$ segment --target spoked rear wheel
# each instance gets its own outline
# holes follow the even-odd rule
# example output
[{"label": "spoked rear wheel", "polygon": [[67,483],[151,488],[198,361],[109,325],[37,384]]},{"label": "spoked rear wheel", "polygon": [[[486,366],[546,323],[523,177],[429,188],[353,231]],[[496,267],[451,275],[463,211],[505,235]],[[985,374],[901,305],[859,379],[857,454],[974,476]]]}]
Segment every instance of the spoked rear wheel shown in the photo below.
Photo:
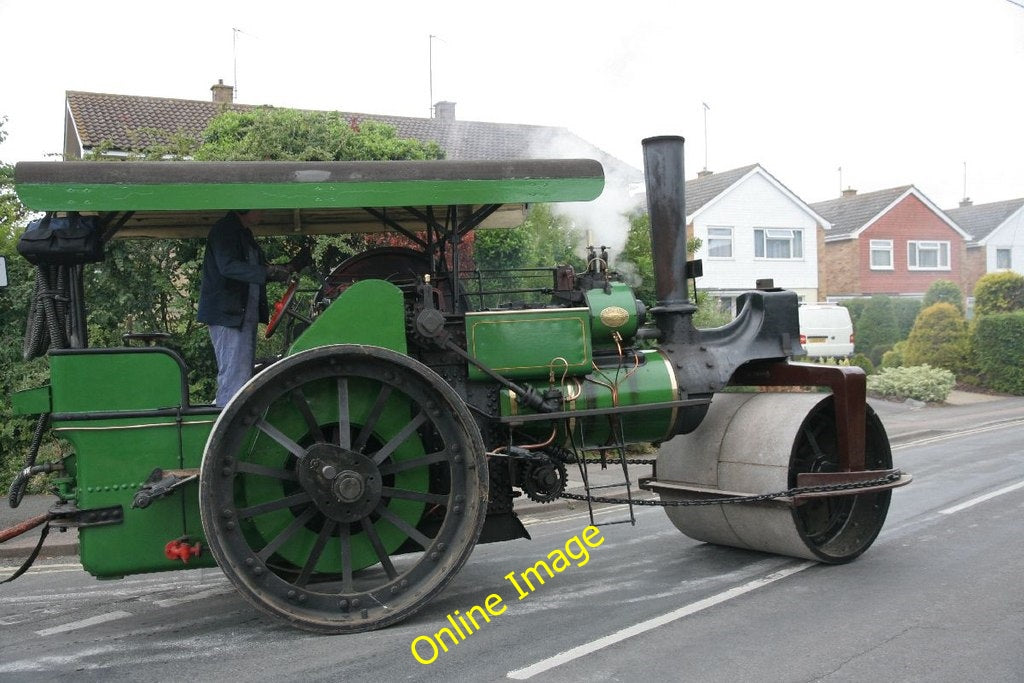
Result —
[{"label": "spoked rear wheel", "polygon": [[253,378],[223,411],[208,440],[200,477],[200,505],[207,542],[222,569],[246,599],[260,609],[303,629],[328,633],[365,631],[392,624],[416,612],[446,585],[466,561],[479,536],[486,510],[487,478],[483,444],[475,423],[458,394],[429,368],[401,354],[377,347],[339,345],[316,348],[284,359]]}]

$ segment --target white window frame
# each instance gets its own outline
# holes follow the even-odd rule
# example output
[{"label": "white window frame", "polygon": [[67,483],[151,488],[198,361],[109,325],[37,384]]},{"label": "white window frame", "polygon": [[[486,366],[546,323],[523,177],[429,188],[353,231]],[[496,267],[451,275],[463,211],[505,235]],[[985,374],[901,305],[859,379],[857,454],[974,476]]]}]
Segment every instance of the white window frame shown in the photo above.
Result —
[{"label": "white window frame", "polygon": [[[869,242],[869,268],[872,270],[894,270],[894,257],[893,252],[894,242],[890,239],[871,239]],[[888,265],[877,265],[875,262],[875,253],[888,255]]]},{"label": "white window frame", "polygon": [[[995,268],[998,270],[1012,270],[1012,248],[1008,247],[997,247],[995,250]],[[1000,254],[1001,252],[1006,254],[1006,265],[1000,265]]]},{"label": "white window frame", "polygon": [[[734,249],[733,228],[724,226],[709,226],[707,229],[708,233],[706,254],[709,260],[730,260],[734,258]],[[712,240],[723,242],[728,241],[728,255],[712,255]],[[723,234],[713,236],[712,231],[719,231]]]},{"label": "white window frame", "polygon": [[[797,228],[754,228],[754,235],[755,260],[792,261],[803,260],[803,229]],[[768,246],[769,241],[789,241],[789,256],[768,256]]]},{"label": "white window frame", "polygon": [[[950,242],[937,240],[909,240],[907,244],[907,260],[908,270],[923,271],[951,271],[950,260]],[[924,250],[936,252],[936,266],[919,266],[920,260],[919,254]],[[942,262],[945,256],[945,263]]]}]

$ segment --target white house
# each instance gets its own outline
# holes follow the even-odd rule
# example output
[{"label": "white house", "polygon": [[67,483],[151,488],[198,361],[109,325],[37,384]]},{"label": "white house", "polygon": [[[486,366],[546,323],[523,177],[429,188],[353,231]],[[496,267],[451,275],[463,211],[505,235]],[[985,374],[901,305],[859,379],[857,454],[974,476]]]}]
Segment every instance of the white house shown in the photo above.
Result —
[{"label": "white house", "polygon": [[686,208],[688,233],[703,242],[695,257],[703,260],[703,276],[697,285],[719,299],[724,309],[734,309],[735,297],[753,288],[758,279],[773,279],[776,286],[795,291],[802,301],[815,302],[824,286],[823,275],[819,263],[819,254],[828,222],[757,163],[722,173],[701,172],[698,178],[686,182]]},{"label": "white house", "polygon": [[946,210],[947,215],[973,238],[966,247],[970,273],[967,293],[969,297],[978,278],[987,273],[1009,270],[1024,274],[1024,198],[1009,200],[973,206],[969,200],[964,200],[958,208]]}]

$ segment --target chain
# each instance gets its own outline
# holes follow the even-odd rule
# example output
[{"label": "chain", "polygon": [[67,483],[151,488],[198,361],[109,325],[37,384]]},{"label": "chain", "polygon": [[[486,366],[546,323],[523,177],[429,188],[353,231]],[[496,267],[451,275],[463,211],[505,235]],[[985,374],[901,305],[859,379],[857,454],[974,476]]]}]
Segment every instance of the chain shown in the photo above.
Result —
[{"label": "chain", "polygon": [[829,485],[799,487],[777,492],[746,496],[699,499],[687,499],[672,501],[649,499],[635,499],[592,496],[562,492],[560,497],[584,502],[665,507],[674,507],[763,502],[784,497],[790,497],[811,493],[842,491],[885,485],[898,480],[902,475],[901,471],[897,470],[887,475],[873,480]]}]

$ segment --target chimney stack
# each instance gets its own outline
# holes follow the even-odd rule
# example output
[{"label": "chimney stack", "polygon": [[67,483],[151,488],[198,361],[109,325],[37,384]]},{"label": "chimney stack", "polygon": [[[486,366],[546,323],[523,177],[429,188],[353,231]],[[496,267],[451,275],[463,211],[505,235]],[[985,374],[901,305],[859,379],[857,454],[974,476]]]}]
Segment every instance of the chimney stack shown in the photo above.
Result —
[{"label": "chimney stack", "polygon": [[713,172],[705,168],[697,173],[697,178],[702,178],[713,175]]},{"label": "chimney stack", "polygon": [[963,208],[964,207],[968,207],[973,205],[973,204],[972,200],[968,197],[964,197],[959,203],[959,207]]},{"label": "chimney stack", "polygon": [[455,122],[455,102],[445,101],[440,101],[434,104],[434,118],[444,122]]},{"label": "chimney stack", "polygon": [[842,191],[842,197],[845,198],[852,197],[857,194],[857,190],[848,187],[847,189]]},{"label": "chimney stack", "polygon": [[211,86],[212,96],[212,101],[216,103],[232,104],[233,100],[233,86],[223,84],[223,79],[219,79],[217,84]]}]

